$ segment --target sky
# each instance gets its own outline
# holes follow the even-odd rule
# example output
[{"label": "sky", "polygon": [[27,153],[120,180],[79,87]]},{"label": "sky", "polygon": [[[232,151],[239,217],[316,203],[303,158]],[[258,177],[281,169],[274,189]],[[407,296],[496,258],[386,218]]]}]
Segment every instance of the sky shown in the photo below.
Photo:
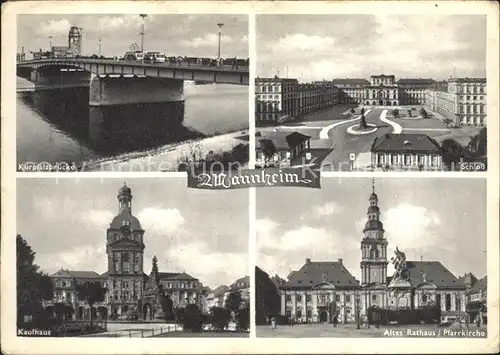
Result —
[{"label": "sky", "polygon": [[[368,200],[372,190],[372,180],[368,178],[321,178],[322,189],[297,188],[291,193],[289,188],[257,190],[257,265],[271,276],[276,274],[286,279],[290,272],[301,268],[308,257],[313,261],[337,261],[340,257],[350,273],[360,281],[360,243],[367,218]],[[478,279],[486,274],[486,179],[435,178],[415,179],[393,178],[378,178],[375,182],[375,189],[379,199],[380,219],[383,224],[388,242],[387,253],[388,259],[393,256],[396,246],[406,254],[408,260],[439,261],[457,277],[471,271]],[[391,276],[395,268],[389,262],[387,275]]]},{"label": "sky", "polygon": [[326,79],[341,78],[364,78],[369,79],[370,75],[387,74],[394,75],[398,78],[432,78],[436,80],[448,79],[452,73],[455,66],[455,77],[486,77],[486,15],[346,15],[261,15],[256,17],[257,77],[271,77],[278,74],[282,77],[296,78],[303,82]]},{"label": "sky", "polygon": [[[144,240],[145,244],[144,273],[150,274],[153,254],[157,256],[159,269],[164,272],[186,272],[213,289],[222,284],[228,285],[248,274],[248,190],[215,191],[188,189],[186,178],[136,178],[125,181],[132,191],[132,212],[139,220],[145,232]],[[102,274],[107,269],[106,246],[106,231],[113,218],[118,212],[117,193],[124,179],[68,178],[33,178],[25,179],[19,178],[17,182],[17,233],[24,237],[36,253],[35,263],[47,272],[52,273],[61,269],[94,271]]]},{"label": "sky", "polygon": [[[218,23],[223,23],[221,41],[221,56],[248,58],[248,15],[178,15],[174,14],[162,15],[155,14],[146,16],[145,23],[144,50],[149,51],[162,51],[168,56],[186,55],[190,56],[217,57],[218,45]],[[97,54],[99,45],[98,39],[101,38],[101,54],[107,57],[122,56],[135,42],[140,50],[141,43],[141,33],[142,18],[138,15],[75,15],[60,14],[56,15],[18,15],[18,52],[24,46],[25,52],[47,49],[50,43],[49,36],[53,37],[52,42],[53,46],[68,46],[68,33],[71,26],[83,27],[83,52],[88,55]]]}]

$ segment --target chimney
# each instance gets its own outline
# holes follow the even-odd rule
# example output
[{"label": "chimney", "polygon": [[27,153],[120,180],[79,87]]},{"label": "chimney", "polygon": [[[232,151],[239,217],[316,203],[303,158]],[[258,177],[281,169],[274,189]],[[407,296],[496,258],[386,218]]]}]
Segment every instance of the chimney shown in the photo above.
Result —
[{"label": "chimney", "polygon": [[306,264],[310,264],[311,263],[311,259],[310,258],[306,258]]},{"label": "chimney", "polygon": [[339,258],[338,261],[340,265],[343,265],[343,259],[341,258]]}]

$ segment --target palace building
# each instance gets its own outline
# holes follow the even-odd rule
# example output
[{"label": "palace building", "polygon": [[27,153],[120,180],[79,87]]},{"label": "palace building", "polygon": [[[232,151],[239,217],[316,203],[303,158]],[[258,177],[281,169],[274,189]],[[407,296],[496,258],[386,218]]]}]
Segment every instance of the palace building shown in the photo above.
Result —
[{"label": "palace building", "polygon": [[[407,261],[405,254],[396,247],[395,256],[389,259],[388,247],[390,242],[385,236],[384,227],[380,217],[379,200],[374,188],[368,199],[367,219],[360,242],[360,261],[361,281],[357,280],[345,266],[342,259],[334,261],[314,261],[308,258],[300,269],[289,274],[286,282],[277,285],[281,294],[281,314],[300,323],[332,323],[334,314],[340,323],[356,322],[361,317],[367,317],[368,309],[374,306],[384,309],[400,309],[405,308],[416,309],[432,303],[440,307],[442,320],[452,321],[460,317],[465,317],[467,301],[471,302],[470,293],[475,291],[474,285],[478,279],[465,276],[458,278],[439,261]],[[394,275],[388,276],[387,267],[389,262],[395,265]]]},{"label": "palace building", "polygon": [[[155,256],[150,275],[144,273],[145,230],[141,226],[140,222],[132,213],[132,190],[125,184],[118,190],[118,213],[111,222],[106,234],[107,271],[101,274],[93,271],[60,270],[51,275],[54,285],[54,299],[46,304],[46,308],[50,310],[56,303],[64,303],[73,307],[75,319],[88,319],[91,311],[93,316],[99,319],[136,318],[147,320],[164,317],[160,304],[162,295],[171,301],[172,307],[183,307],[188,304],[196,304],[201,308],[204,301],[202,292],[203,286],[198,279],[184,272],[159,272]],[[104,301],[94,305],[92,308],[77,299],[77,285],[86,282],[99,282],[107,291]]]}]

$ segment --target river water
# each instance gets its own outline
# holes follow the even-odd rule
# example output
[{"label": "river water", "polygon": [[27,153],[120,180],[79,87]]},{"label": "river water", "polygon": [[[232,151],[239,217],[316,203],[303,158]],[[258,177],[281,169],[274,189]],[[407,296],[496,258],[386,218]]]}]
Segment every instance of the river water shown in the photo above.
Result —
[{"label": "river water", "polygon": [[[34,162],[47,162],[53,164],[59,162],[75,162],[82,163],[120,155],[120,159],[126,159],[127,155],[135,156],[142,151],[166,147],[190,139],[225,133],[248,128],[248,86],[227,85],[223,84],[196,85],[185,83],[184,93],[185,102],[123,105],[107,107],[88,107],[89,88],[79,88],[17,93],[17,163]],[[182,122],[179,126],[176,122]]]}]

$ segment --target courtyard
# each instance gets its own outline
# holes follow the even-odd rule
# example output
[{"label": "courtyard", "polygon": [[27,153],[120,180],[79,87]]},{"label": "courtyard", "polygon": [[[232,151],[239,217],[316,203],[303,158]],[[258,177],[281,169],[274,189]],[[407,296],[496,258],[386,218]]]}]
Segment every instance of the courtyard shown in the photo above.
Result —
[{"label": "courtyard", "polygon": [[[370,337],[374,338],[385,337],[463,337],[457,332],[461,329],[459,325],[452,325],[449,327],[437,327],[437,325],[407,325],[403,326],[393,325],[387,325],[377,328],[372,324],[370,328],[362,327],[356,330],[356,324],[339,324],[336,328],[331,324],[304,324],[295,326],[281,325],[277,326],[277,329],[272,329],[270,325],[260,326],[256,327],[256,337],[291,338],[310,338],[327,337],[350,338],[361,338]],[[472,325],[469,328],[473,335],[468,337],[481,337],[476,335],[479,331],[487,335],[486,325],[479,328]],[[463,325],[462,329],[467,329]]]}]

